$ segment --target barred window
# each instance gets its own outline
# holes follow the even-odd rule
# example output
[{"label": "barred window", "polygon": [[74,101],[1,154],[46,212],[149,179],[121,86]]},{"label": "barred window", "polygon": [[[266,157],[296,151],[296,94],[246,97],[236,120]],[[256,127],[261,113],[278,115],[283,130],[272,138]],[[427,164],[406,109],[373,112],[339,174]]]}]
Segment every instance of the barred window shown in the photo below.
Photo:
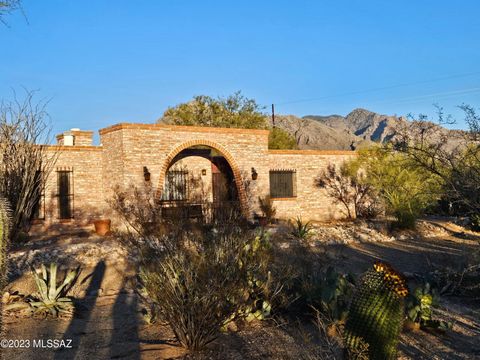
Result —
[{"label": "barred window", "polygon": [[35,175],[35,190],[33,194],[34,199],[34,203],[32,213],[32,218],[36,220],[45,220],[45,187],[43,175],[43,171],[37,171]]},{"label": "barred window", "polygon": [[188,186],[187,188],[188,171],[182,170],[172,170],[167,172],[165,180],[164,189],[162,195],[162,200],[167,201],[180,201],[187,200],[188,196]]},{"label": "barred window", "polygon": [[58,210],[59,211],[58,216],[59,219],[73,219],[73,202],[74,198],[73,189],[73,170],[57,170],[57,188]]},{"label": "barred window", "polygon": [[296,197],[296,170],[270,170],[270,198],[281,198]]}]

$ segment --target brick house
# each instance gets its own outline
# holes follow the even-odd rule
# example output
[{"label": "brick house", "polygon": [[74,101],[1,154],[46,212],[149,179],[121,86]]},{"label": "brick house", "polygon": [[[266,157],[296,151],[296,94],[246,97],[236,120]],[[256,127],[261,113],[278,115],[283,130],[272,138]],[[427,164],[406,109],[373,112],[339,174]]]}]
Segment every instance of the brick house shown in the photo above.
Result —
[{"label": "brick house", "polygon": [[299,216],[306,220],[325,220],[345,217],[339,205],[334,205],[321,189],[314,186],[314,178],[330,163],[339,164],[355,155],[353,151],[277,150],[268,150],[268,130],[262,130],[122,123],[99,130],[101,146],[93,146],[93,131],[84,131],[73,129],[57,136],[57,145],[47,146],[48,153],[58,156],[55,167],[46,180],[32,229],[36,232],[75,227],[91,226],[92,221],[101,218],[111,218],[115,223],[115,217],[106,201],[111,198],[113,189],[117,185],[125,188],[131,185],[141,186],[147,182],[154,187],[159,199],[166,204],[182,202],[195,203],[219,203],[238,202],[244,214],[251,218],[258,212],[258,196],[271,195],[279,218],[290,219]]}]

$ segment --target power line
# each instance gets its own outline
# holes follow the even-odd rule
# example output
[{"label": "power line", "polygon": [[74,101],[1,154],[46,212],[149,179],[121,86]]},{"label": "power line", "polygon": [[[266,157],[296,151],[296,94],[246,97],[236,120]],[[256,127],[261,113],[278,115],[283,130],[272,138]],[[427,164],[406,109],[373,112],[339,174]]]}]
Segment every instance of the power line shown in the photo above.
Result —
[{"label": "power line", "polygon": [[360,94],[373,92],[391,89],[410,86],[423,84],[441,81],[451,79],[458,78],[467,77],[480,74],[480,72],[471,72],[473,73],[468,73],[453,75],[445,77],[408,83],[394,85],[364,90],[337,94],[313,98],[296,100],[277,103],[275,105],[282,105],[298,103],[315,101],[333,98],[337,97],[341,97]]},{"label": "power line", "polygon": [[406,103],[414,101],[419,100],[427,99],[433,97],[440,97],[445,99],[455,97],[459,95],[471,94],[480,92],[480,87],[476,87],[474,88],[461,89],[452,91],[435,93],[418,96],[399,99],[391,101],[384,101],[374,102],[371,104],[384,104],[386,103],[391,104]]}]

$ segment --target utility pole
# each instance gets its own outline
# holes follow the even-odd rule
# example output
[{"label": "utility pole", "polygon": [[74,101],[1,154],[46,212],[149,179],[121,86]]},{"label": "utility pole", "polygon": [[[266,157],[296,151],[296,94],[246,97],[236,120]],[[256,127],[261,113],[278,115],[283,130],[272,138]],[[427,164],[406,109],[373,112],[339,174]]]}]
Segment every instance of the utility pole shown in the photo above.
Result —
[{"label": "utility pole", "polygon": [[275,128],[275,115],[274,104],[272,104],[272,127]]}]

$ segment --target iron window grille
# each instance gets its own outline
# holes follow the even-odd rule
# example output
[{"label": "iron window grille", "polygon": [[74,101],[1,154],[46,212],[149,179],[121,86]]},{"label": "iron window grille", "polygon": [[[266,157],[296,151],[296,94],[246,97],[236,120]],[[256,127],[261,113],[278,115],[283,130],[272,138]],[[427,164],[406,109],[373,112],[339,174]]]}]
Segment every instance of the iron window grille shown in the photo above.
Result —
[{"label": "iron window grille", "polygon": [[187,184],[188,176],[188,171],[184,170],[172,170],[167,172],[165,180],[164,189],[162,195],[162,201],[184,201],[188,199],[188,188]]},{"label": "iron window grille", "polygon": [[297,188],[296,187],[296,170],[271,170],[269,174],[270,186],[270,198],[287,198],[296,197]]},{"label": "iron window grille", "polygon": [[70,219],[74,218],[74,199],[73,176],[73,170],[69,169],[70,170],[57,170],[57,188],[58,210],[58,219]]}]

